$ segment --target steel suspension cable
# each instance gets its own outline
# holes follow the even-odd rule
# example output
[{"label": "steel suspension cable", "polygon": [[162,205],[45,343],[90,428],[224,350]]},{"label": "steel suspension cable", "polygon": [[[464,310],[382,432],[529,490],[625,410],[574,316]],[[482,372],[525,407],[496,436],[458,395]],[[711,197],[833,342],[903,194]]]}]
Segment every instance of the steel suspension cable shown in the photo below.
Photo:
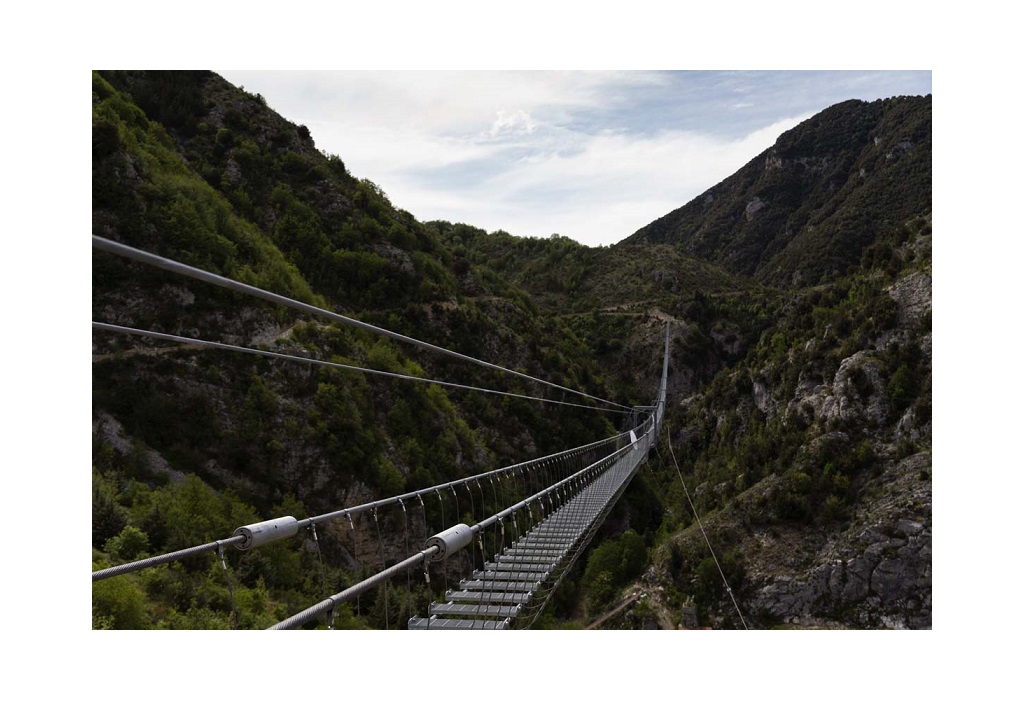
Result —
[{"label": "steel suspension cable", "polygon": [[[455,515],[456,523],[459,524],[462,522],[461,517],[459,499],[455,488],[451,485],[450,490],[453,495],[455,506]],[[463,576],[463,564],[460,555],[457,553],[456,557],[458,572],[458,576]]]},{"label": "steel suspension cable", "polygon": [[452,357],[480,366],[489,368],[536,383],[624,409],[632,409],[627,406],[566,387],[410,337],[315,306],[222,276],[110,240],[92,234],[92,246],[98,249],[234,291],[362,329],[430,351]]},{"label": "steel suspension cable", "polygon": [[327,593],[327,584],[323,560],[319,542],[317,534],[316,525],[312,523],[309,528],[312,537],[314,542],[317,554],[319,570],[320,570],[321,584],[322,593]]},{"label": "steel suspension cable", "polygon": [[579,404],[541,397],[489,389],[446,381],[374,369],[293,355],[275,351],[265,350],[165,333],[93,321],[92,329],[134,336],[145,337],[212,349],[218,349],[279,359],[305,364],[324,366],[343,370],[392,378],[407,381],[429,384],[487,394],[504,396],[559,405],[600,411],[615,412],[620,410],[607,407]]},{"label": "steel suspension cable", "polygon": [[[614,445],[625,434],[617,434],[608,438],[542,457],[524,463],[520,463],[408,493],[318,515],[297,522],[297,529],[304,529],[313,524],[345,516],[349,522],[354,541],[355,559],[357,554],[357,540],[352,515],[408,500],[412,500],[431,492],[436,492],[440,505],[442,529],[447,527],[445,519],[445,505],[440,491],[457,484],[488,479],[493,486],[494,503],[499,508],[493,478],[530,464],[539,464],[544,466],[557,460],[569,461],[573,454],[584,455],[595,450],[602,450],[609,445]],[[214,551],[219,543],[236,544],[245,541],[246,536],[236,536],[229,538],[93,572],[92,582],[193,556],[209,551]]]},{"label": "steel suspension cable", "polygon": [[[385,567],[384,542],[381,533],[377,511],[377,508],[373,513],[375,524],[376,532],[379,542],[379,558],[381,567]],[[389,585],[388,581],[383,584],[385,607],[385,629],[389,630],[389,604],[388,593]]]},{"label": "steel suspension cable", "polygon": [[670,435],[670,430],[668,430],[668,444],[671,455],[682,486],[697,523],[721,577],[743,625],[744,629],[748,628],[734,595],[711,544],[706,534],[698,514],[689,494],[675,456]]},{"label": "steel suspension cable", "polygon": [[[345,516],[349,524],[354,546],[354,560],[356,567],[356,573],[359,575],[363,575],[364,568],[362,563],[359,558],[358,543],[354,524],[351,516],[348,512]],[[358,596],[356,603],[356,614],[359,619],[361,614],[360,609],[360,600]]]},{"label": "steel suspension cable", "polygon": [[217,554],[224,573],[226,584],[228,588],[231,610],[230,623],[233,630],[237,629],[238,619],[238,614],[234,598],[234,592],[224,555],[223,545],[219,544],[217,548]]},{"label": "steel suspension cable", "polygon": [[436,551],[436,547],[432,546],[415,554],[401,562],[359,582],[351,587],[320,602],[277,624],[268,629],[287,629],[294,628],[318,617],[323,613],[329,612],[339,604],[350,600],[369,590],[376,588],[379,584],[408,569],[423,563],[428,555]]},{"label": "steel suspension cable", "polygon": [[[410,554],[409,533],[407,513],[406,507],[401,500],[400,504],[403,511],[404,529],[404,549],[405,553],[409,558]],[[413,610],[411,592],[411,579],[410,570],[408,567],[407,572],[407,586],[406,590],[407,594],[408,618],[413,615]]]},{"label": "steel suspension cable", "polygon": [[[446,524],[445,507],[445,502],[440,490],[437,487],[436,492],[440,505],[440,530],[444,530],[448,528]],[[442,563],[443,580],[444,590],[449,587],[447,571],[447,561],[445,558]]]}]

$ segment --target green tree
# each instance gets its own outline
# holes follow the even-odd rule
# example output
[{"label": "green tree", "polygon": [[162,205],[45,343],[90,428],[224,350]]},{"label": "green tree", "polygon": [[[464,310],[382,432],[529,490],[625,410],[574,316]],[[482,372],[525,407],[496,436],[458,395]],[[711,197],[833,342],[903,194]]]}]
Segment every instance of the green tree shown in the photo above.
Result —
[{"label": "green tree", "polygon": [[145,595],[137,584],[137,580],[128,575],[118,576],[93,583],[92,588],[92,613],[94,629],[142,629],[147,627],[145,609]]},{"label": "green tree", "polygon": [[913,373],[905,362],[896,371],[889,382],[888,390],[890,404],[894,412],[902,412],[913,402],[917,395],[917,383]]},{"label": "green tree", "polygon": [[109,477],[104,476],[94,468],[92,475],[92,546],[99,549],[103,547],[107,540],[114,536],[124,528],[128,520],[127,510],[118,502],[116,483]]},{"label": "green tree", "polygon": [[148,548],[148,538],[146,534],[135,526],[129,525],[123,528],[119,534],[109,539],[104,546],[104,550],[115,558],[122,561],[132,561],[144,555]]}]

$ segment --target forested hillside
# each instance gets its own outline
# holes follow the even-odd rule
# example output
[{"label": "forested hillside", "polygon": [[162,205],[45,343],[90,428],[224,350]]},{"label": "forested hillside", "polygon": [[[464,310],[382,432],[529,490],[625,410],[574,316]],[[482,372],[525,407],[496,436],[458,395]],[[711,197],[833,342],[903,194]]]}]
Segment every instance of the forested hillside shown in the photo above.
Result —
[{"label": "forested hillside", "polygon": [[[558,594],[540,626],[582,627],[635,591],[646,595],[608,621],[614,627],[676,627],[685,616],[714,627],[740,626],[682,488],[688,489],[751,628],[791,624],[848,627],[931,627],[931,97],[839,103],[802,124],[721,184],[612,248],[588,248],[562,236],[535,240],[448,222],[418,222],[371,182],[349,173],[343,157],[320,152],[310,131],[278,116],[264,101],[209,72],[100,71],[93,74],[93,233],[567,387],[629,404],[650,404],[657,387],[664,327],[670,323],[672,355],[665,439]],[[93,569],[225,537],[240,524],[287,514],[300,518],[458,478],[599,439],[625,426],[622,416],[96,331],[93,338]],[[225,571],[212,555],[98,583],[92,589],[95,628],[264,628],[397,559],[427,522],[404,517],[382,518],[380,534],[341,522],[318,529],[319,542],[298,538],[232,557]],[[92,303],[97,321],[545,397],[553,390],[94,251]],[[404,627],[408,611],[441,592],[441,577],[432,586],[370,593],[338,615],[335,627]]]},{"label": "forested hillside", "polygon": [[832,106],[780,136],[774,146],[757,156],[742,169],[678,209],[635,232],[625,243],[671,244],[739,274],[752,275],[765,284],[780,286],[800,286],[831,282],[859,262],[862,251],[885,232],[902,226],[909,218],[931,210],[931,97],[898,97],[874,102],[850,101]]},{"label": "forested hillside", "polygon": [[[772,626],[785,622],[826,627],[931,627],[932,431],[931,215],[918,217],[878,238],[853,273],[826,286],[797,292],[741,362],[719,372],[709,387],[679,403],[669,424],[671,440],[693,501],[735,582],[734,590],[751,625]],[[684,491],[671,472],[666,470],[668,503],[674,511],[665,517],[666,538],[657,547],[648,583],[663,589],[659,595],[670,608],[696,604],[705,623],[739,628],[739,621],[692,516]]]},{"label": "forested hillside", "polygon": [[[338,157],[320,154],[305,128],[287,123],[254,97],[208,73],[100,72],[93,77],[94,233],[413,336],[559,384],[606,396],[607,380],[582,341],[552,316],[540,313],[526,293],[455,256],[434,230],[393,207],[376,185],[351,177]],[[228,353],[173,346],[153,354],[153,342],[97,332],[94,338],[94,546],[103,565],[224,535],[236,526],[291,509],[313,514],[463,476],[610,435],[622,423],[595,412],[387,380]],[[297,318],[295,313],[97,252],[94,256],[93,309],[96,321],[251,346],[271,346],[303,356],[538,395],[523,382],[414,350],[367,333]],[[223,587],[207,600],[197,587],[174,599],[167,596],[174,569],[147,572],[159,579],[137,589],[135,579],[112,582],[150,594],[144,625],[187,627],[212,623],[212,608],[227,611]],[[295,596],[306,579],[294,548],[291,572],[240,569],[240,583],[251,587],[261,578],[276,599],[265,611],[282,615]],[[214,516],[194,524],[173,515],[181,495],[200,495]],[[357,563],[339,544],[329,560],[346,572],[358,573]],[[99,605],[100,622],[124,626],[113,601]]]}]

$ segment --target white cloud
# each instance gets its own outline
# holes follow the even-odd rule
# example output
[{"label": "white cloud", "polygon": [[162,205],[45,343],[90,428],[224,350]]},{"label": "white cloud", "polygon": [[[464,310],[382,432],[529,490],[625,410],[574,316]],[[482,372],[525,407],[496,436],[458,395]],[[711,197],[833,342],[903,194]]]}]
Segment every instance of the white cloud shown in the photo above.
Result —
[{"label": "white cloud", "polygon": [[534,132],[536,125],[527,112],[520,110],[510,113],[502,109],[496,112],[496,118],[489,130],[489,135],[494,138],[503,133],[513,134]]},{"label": "white cloud", "polygon": [[589,72],[533,71],[528,72],[442,71],[265,72],[247,71],[225,71],[221,74],[231,82],[264,94],[270,106],[293,120],[304,114],[307,120],[336,121],[348,124],[366,122],[451,135],[487,132],[500,111],[521,111],[527,114],[545,113],[551,121],[559,119],[569,110],[596,107],[609,103],[623,89],[634,86],[655,86],[667,81],[661,74],[644,72]]},{"label": "white cloud", "polygon": [[[443,219],[525,235],[566,234],[586,244],[608,244],[624,238],[732,174],[775,141],[780,134],[826,106],[824,95],[797,108],[796,94],[821,79],[818,75],[725,73],[711,77],[656,72],[225,72],[226,79],[263,93],[269,105],[289,119],[309,125],[318,147],[341,156],[353,175],[377,182],[397,205],[421,219]],[[741,136],[731,133],[735,125],[758,125],[751,104],[775,122]],[[831,74],[822,88],[828,91],[853,83],[855,76]],[[758,89],[763,92],[758,102],[751,93]]]},{"label": "white cloud", "polygon": [[341,157],[352,173],[360,177],[368,177],[374,181],[397,172],[443,167],[489,157],[496,150],[486,145],[446,136],[436,135],[422,131],[406,130],[386,125],[352,124],[330,121],[311,121],[308,125],[318,146]]},{"label": "white cloud", "polygon": [[721,139],[696,133],[667,132],[647,137],[608,133],[595,136],[579,136],[578,150],[563,152],[541,152],[508,164],[494,176],[455,195],[424,192],[399,173],[395,177],[396,189],[386,188],[392,197],[420,218],[462,221],[488,229],[503,229],[516,234],[540,236],[558,232],[592,245],[615,243],[727,177],[773,143],[782,132],[801,122],[806,116],[785,119],[737,140]]}]

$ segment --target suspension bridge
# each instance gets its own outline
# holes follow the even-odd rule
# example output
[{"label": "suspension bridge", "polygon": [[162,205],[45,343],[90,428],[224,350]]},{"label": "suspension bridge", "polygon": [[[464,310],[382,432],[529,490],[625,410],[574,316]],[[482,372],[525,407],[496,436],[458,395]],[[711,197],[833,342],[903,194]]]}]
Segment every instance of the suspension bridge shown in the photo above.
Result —
[{"label": "suspension bridge", "polygon": [[[317,544],[318,525],[341,525],[351,531],[356,551],[358,533],[354,520],[370,517],[378,530],[380,515],[402,514],[406,557],[276,624],[270,629],[288,629],[323,622],[332,627],[335,610],[400,576],[420,572],[430,585],[430,574],[442,574],[446,588],[443,601],[431,601],[422,615],[411,613],[406,627],[410,630],[527,628],[538,619],[555,590],[587,547],[656,443],[665,416],[670,330],[665,327],[662,373],[652,406],[633,407],[600,398],[490,363],[93,235],[94,248],[345,325],[357,327],[418,347],[594,401],[582,404],[316,360],[269,350],[254,349],[93,321],[94,330],[166,340],[192,346],[231,350],[379,375],[549,403],[628,413],[632,424],[624,432],[599,441],[477,475],[303,519],[284,517],[243,525],[224,538],[193,547],[92,572],[92,582],[214,552],[226,569],[225,550],[246,551],[294,537],[304,529]],[[446,524],[449,500],[459,520],[461,498],[475,523]],[[410,554],[411,527],[428,537],[420,549]],[[430,533],[436,519],[428,509],[435,504],[440,532]],[[448,575],[455,565],[461,578],[451,584]]]}]

